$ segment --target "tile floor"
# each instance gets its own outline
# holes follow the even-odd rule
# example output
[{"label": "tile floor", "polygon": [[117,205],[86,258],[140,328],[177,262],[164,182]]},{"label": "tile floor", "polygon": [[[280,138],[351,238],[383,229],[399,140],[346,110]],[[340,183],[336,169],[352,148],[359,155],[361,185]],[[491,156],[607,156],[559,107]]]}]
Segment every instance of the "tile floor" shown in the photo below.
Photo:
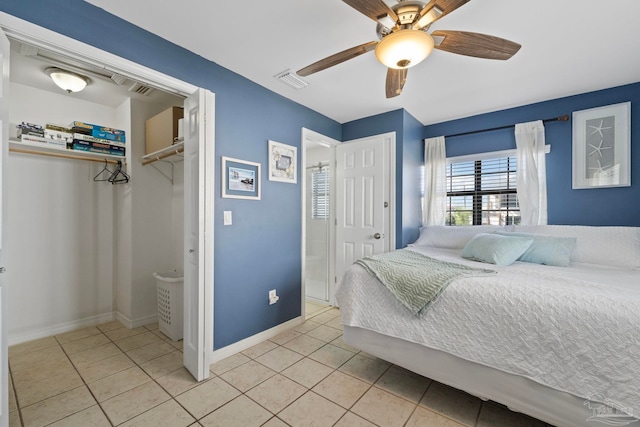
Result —
[{"label": "tile floor", "polygon": [[182,366],[181,342],[172,342],[159,332],[156,325],[128,330],[116,321],[10,347],[10,426],[116,426],[262,426],[335,426],[344,427],[377,426],[492,427],[547,426],[542,422],[510,411],[502,406],[481,400],[405,370],[346,345],[342,340],[339,310],[320,310],[303,324],[212,365],[210,380],[197,384]]},{"label": "tile floor", "polygon": [[310,319],[309,318],[328,310],[331,309],[331,306],[323,305],[317,303],[313,301],[306,301],[305,303],[305,307],[306,319]]}]

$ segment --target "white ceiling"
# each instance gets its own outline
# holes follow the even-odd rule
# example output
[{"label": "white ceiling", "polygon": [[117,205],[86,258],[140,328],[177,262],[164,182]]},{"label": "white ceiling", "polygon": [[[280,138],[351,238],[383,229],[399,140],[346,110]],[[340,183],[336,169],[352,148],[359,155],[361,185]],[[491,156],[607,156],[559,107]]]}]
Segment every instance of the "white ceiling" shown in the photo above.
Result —
[{"label": "white ceiling", "polygon": [[[137,82],[124,77],[118,84],[110,77],[114,74],[75,59],[67,58],[57,54],[30,46],[15,40],[11,40],[10,78],[12,82],[21,84],[47,91],[113,107],[120,106],[127,98],[134,98],[144,102],[166,105],[182,105],[182,99],[175,95],[155,89],[147,92],[143,95],[130,90]],[[63,90],[56,86],[45,72],[48,67],[57,67],[89,77],[90,81],[86,88],[80,92],[68,94]]]},{"label": "white ceiling", "polygon": [[265,87],[342,123],[404,107],[424,125],[605,88],[640,81],[640,0],[628,0],[473,0],[434,24],[431,29],[461,30],[484,33],[512,40],[522,45],[521,50],[509,61],[495,61],[462,56],[435,50],[425,61],[409,70],[407,82],[401,95],[392,99],[385,99],[384,86],[386,71],[371,52],[305,78],[309,86],[298,91],[272,77],[288,68],[294,71],[332,54],[366,42],[376,40],[375,23],[340,0],[259,0],[231,1],[191,0],[186,2],[149,0],[86,0],[91,3],[233,71]]}]

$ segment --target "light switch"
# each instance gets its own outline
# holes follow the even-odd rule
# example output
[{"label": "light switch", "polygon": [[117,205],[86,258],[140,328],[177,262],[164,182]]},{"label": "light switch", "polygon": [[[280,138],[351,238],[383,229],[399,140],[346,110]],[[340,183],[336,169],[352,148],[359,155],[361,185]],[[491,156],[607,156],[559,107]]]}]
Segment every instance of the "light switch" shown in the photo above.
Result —
[{"label": "light switch", "polygon": [[224,214],[223,219],[224,225],[232,225],[232,211],[224,211]]}]

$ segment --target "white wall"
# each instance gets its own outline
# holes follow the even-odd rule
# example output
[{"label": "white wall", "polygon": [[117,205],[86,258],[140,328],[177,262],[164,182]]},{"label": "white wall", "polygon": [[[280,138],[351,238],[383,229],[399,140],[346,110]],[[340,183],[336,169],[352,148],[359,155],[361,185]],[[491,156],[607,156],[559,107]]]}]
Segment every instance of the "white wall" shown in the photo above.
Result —
[{"label": "white wall", "polygon": [[[182,245],[183,235],[181,217],[175,218],[175,205],[183,206],[183,200],[180,192],[175,192],[172,183],[150,164],[143,166],[140,159],[145,153],[145,120],[177,103],[175,100],[168,104],[153,105],[137,101],[132,101],[132,151],[133,159],[131,167],[133,199],[132,208],[132,257],[131,320],[138,322],[156,315],[157,310],[156,289],[156,280],[153,276],[154,271],[160,273],[175,270],[182,270],[182,260],[176,260],[175,253],[176,244]],[[171,166],[163,162],[155,162],[154,165],[167,173],[171,170]],[[179,165],[174,172],[178,176],[183,169]],[[175,232],[176,228],[181,229],[178,237]],[[182,100],[178,100],[177,105],[181,105]],[[179,188],[182,180],[177,183]]]},{"label": "white wall", "polygon": [[94,182],[93,177],[105,166],[99,163],[26,154],[10,153],[8,162],[7,275],[9,307],[9,341],[14,343],[56,333],[82,325],[110,320],[115,313],[130,327],[155,321],[157,309],[155,272],[182,270],[183,210],[182,164],[177,164],[175,186],[150,165],[141,166],[145,143],[145,120],[172,105],[181,105],[180,98],[167,98],[155,104],[129,99],[116,108],[74,99],[72,95],[58,94],[11,83],[10,128],[21,122],[68,124],[76,120],[118,128],[127,131],[127,171],[132,178],[129,184],[113,185],[108,182]]},{"label": "white wall", "polygon": [[[113,285],[114,189],[108,182],[94,182],[93,178],[103,166],[98,163],[10,152],[8,160],[7,276],[9,307],[8,325],[10,342],[27,339],[40,331],[83,320],[113,315]],[[16,123],[26,121],[40,124],[55,123],[66,125],[75,120],[122,128],[116,117],[116,109],[74,99],[72,95],[52,93],[13,83],[11,89],[10,128],[13,132]]]}]

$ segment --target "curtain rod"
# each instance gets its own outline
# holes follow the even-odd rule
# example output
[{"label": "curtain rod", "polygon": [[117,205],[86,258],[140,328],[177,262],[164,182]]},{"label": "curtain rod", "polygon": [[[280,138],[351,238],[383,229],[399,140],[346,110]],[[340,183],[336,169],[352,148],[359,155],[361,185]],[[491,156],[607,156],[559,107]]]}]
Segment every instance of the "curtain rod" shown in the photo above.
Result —
[{"label": "curtain rod", "polygon": [[[503,126],[485,129],[454,134],[449,135],[445,135],[445,138],[448,138],[468,135],[493,131],[512,128],[516,125],[507,125]],[[561,121],[569,121],[569,115],[561,115],[563,116],[541,120],[545,123]]]}]

